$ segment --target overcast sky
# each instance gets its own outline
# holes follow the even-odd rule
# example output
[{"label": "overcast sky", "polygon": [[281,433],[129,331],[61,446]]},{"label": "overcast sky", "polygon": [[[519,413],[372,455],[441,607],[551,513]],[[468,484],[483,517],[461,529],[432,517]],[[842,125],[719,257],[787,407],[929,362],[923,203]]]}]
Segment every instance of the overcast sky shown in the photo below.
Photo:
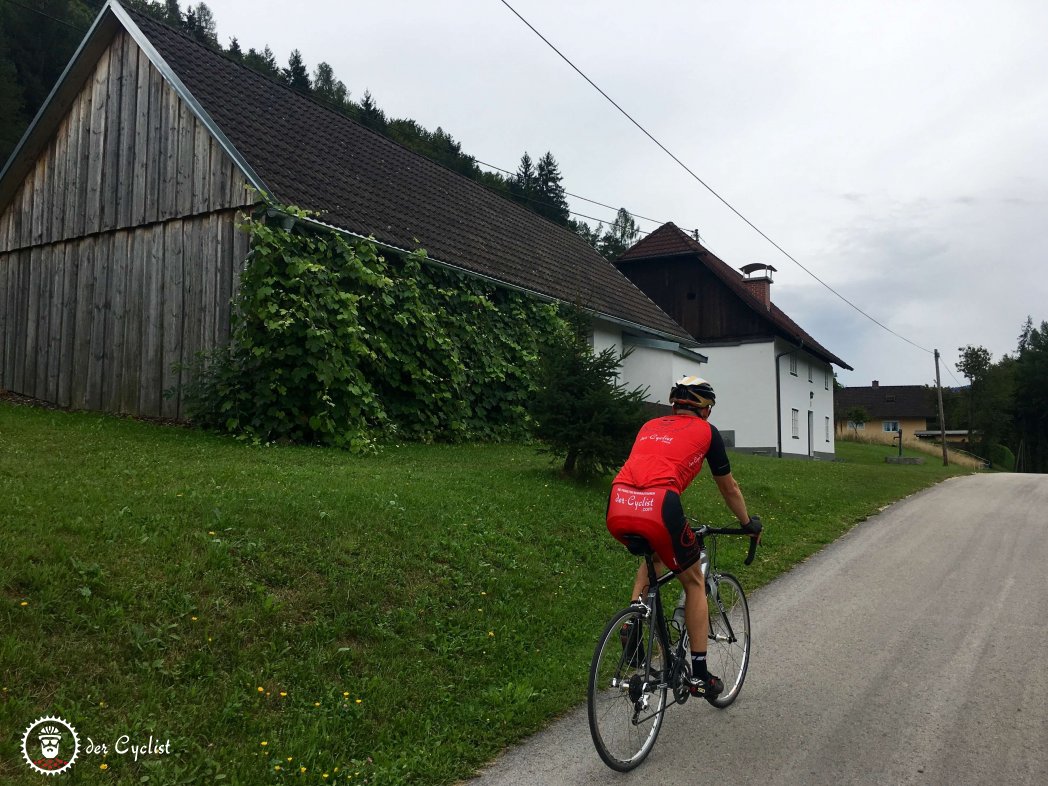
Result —
[{"label": "overcast sky", "polygon": [[[804,266],[872,317],[926,350],[939,349],[944,357],[943,385],[955,385],[958,346],[984,345],[997,357],[1014,350],[1025,317],[1048,321],[1048,273],[1044,243],[1048,212],[1048,2],[942,0],[683,2],[509,0],[510,4],[699,177]],[[551,150],[561,166],[567,191],[699,232],[704,245],[733,267],[759,261],[778,268],[771,297],[808,332],[856,370],[838,372],[844,385],[934,383],[934,358],[860,315],[760,236],[642,134],[498,0],[384,0],[380,2],[209,0],[223,46],[236,34],[243,48],[271,46],[282,66],[297,47],[310,68],[326,60],[358,101],[368,89],[389,117],[410,117],[432,130],[440,126],[480,161],[513,171],[525,149],[535,158]],[[573,211],[610,220],[613,212],[573,198]],[[638,221],[649,232],[659,224]]]}]

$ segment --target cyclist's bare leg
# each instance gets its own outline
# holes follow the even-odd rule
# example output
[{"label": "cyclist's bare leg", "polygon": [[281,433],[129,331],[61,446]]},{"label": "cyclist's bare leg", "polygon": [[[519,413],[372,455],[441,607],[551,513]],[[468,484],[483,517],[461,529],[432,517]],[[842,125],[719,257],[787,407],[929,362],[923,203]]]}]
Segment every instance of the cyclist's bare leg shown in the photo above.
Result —
[{"label": "cyclist's bare leg", "polygon": [[705,593],[705,584],[700,564],[696,563],[686,570],[680,573],[678,577],[686,592],[685,610],[685,622],[693,651],[705,651],[709,628],[708,610]]}]

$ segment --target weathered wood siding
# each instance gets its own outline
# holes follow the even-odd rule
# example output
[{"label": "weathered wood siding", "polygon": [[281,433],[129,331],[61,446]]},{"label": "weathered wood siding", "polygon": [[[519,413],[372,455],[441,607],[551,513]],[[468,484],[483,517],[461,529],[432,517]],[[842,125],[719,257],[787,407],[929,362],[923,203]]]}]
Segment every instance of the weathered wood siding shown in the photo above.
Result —
[{"label": "weathered wood siding", "polygon": [[693,256],[621,263],[618,269],[663,310],[692,335],[702,341],[714,341],[721,338],[769,338],[774,334],[768,322],[757,315],[751,307],[725,285]]},{"label": "weathered wood siding", "polygon": [[230,302],[247,252],[247,237],[235,228],[237,209],[254,202],[237,167],[126,33],[120,33],[100,60],[51,141],[0,218],[0,387],[67,406],[168,417],[181,417],[180,395],[166,399],[163,393],[185,382],[175,366],[191,362],[197,352],[223,344],[229,337]]}]

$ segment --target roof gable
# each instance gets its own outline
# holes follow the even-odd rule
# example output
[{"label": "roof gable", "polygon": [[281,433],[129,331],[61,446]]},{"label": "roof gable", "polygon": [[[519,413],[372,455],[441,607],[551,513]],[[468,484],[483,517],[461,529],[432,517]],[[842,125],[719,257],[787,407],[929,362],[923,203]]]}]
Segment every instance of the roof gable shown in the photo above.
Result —
[{"label": "roof gable", "polygon": [[120,16],[162,66],[216,134],[221,135],[251,181],[278,201],[318,212],[321,222],[397,249],[425,248],[432,260],[542,296],[575,303],[629,327],[694,344],[689,335],[578,235],[534,214],[462,176],[400,146],[306,96],[260,74],[147,17],[120,9]]},{"label": "roof gable", "polygon": [[[703,246],[699,242],[670,222],[660,227],[629,249],[616,260],[616,265],[621,269],[673,258],[692,258],[705,267],[722,284],[754,313],[768,324],[771,330],[794,343],[802,344],[811,353],[842,368],[851,370],[850,366],[815,340],[773,302],[767,307],[746,285],[742,275]],[[700,341],[711,338],[706,336],[694,336]]]}]

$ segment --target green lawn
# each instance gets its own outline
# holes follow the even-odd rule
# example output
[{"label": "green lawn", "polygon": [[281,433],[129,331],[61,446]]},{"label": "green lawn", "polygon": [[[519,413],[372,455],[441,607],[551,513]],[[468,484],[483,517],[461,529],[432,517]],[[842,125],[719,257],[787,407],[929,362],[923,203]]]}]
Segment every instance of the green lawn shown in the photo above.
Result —
[{"label": "green lawn", "polygon": [[[335,450],[251,446],[189,430],[96,415],[0,405],[0,782],[37,784],[43,781],[20,760],[21,731],[41,715],[56,715],[74,724],[81,738],[81,758],[62,778],[67,783],[447,783],[468,775],[504,748],[583,700],[591,649],[608,615],[626,602],[635,562],[603,529],[608,480],[583,485],[563,480],[545,458],[526,445],[388,445],[375,457],[359,458]],[[721,558],[752,590],[797,563],[888,502],[954,474],[931,461],[922,466],[885,465],[891,449],[843,443],[833,464],[733,455],[733,466],[751,507],[767,524],[763,547],[751,568],[741,567],[742,543]],[[685,498],[686,509],[718,524],[731,520],[709,479],[702,476]],[[122,734],[133,744],[171,740],[171,755],[139,758],[113,750]],[[88,736],[109,755],[85,753]]]}]

